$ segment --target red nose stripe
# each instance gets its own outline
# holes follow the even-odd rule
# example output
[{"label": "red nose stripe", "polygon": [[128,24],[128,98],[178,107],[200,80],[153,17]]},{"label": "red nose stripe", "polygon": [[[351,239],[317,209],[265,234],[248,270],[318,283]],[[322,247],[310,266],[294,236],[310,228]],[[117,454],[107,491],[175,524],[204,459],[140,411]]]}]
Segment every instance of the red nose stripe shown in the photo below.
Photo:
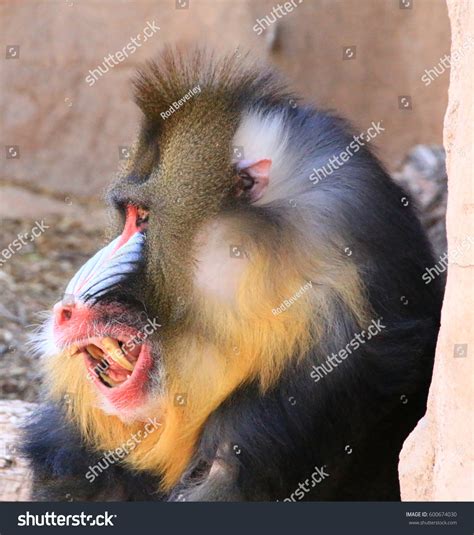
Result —
[{"label": "red nose stripe", "polygon": [[88,276],[80,285],[77,289],[79,292],[84,286],[96,273],[98,268],[103,265],[115,254],[118,249],[128,242],[131,237],[137,232],[139,231],[139,227],[137,227],[136,223],[138,215],[138,210],[136,206],[128,205],[126,212],[126,219],[124,228],[118,242],[116,246],[110,253],[107,257],[103,259],[100,265],[96,266],[95,271]]},{"label": "red nose stripe", "polygon": [[112,255],[130,239],[135,233],[139,231],[139,228],[136,223],[138,216],[138,211],[137,207],[132,205],[128,205],[126,211],[126,219],[124,228],[118,243],[116,247],[111,254]]}]

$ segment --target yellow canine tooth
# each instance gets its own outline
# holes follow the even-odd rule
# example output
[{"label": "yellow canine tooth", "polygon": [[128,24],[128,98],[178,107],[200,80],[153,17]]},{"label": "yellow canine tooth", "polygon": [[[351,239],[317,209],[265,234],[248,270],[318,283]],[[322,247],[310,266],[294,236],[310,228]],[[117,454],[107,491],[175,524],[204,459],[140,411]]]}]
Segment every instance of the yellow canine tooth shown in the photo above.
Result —
[{"label": "yellow canine tooth", "polygon": [[74,344],[68,347],[65,352],[66,354],[66,356],[70,357],[74,356],[78,353],[80,348],[78,345]]},{"label": "yellow canine tooth", "polygon": [[117,341],[109,337],[106,337],[101,340],[103,346],[108,356],[114,360],[118,364],[122,367],[129,371],[133,371],[134,367],[125,357]]},{"label": "yellow canine tooth", "polygon": [[110,378],[110,377],[105,374],[101,372],[99,372],[99,376],[101,377],[103,381],[107,383],[109,386],[114,387],[120,384],[121,383],[117,383]]},{"label": "yellow canine tooth", "polygon": [[88,352],[94,359],[98,360],[102,360],[104,356],[102,350],[95,345],[94,344],[90,344],[85,348]]}]

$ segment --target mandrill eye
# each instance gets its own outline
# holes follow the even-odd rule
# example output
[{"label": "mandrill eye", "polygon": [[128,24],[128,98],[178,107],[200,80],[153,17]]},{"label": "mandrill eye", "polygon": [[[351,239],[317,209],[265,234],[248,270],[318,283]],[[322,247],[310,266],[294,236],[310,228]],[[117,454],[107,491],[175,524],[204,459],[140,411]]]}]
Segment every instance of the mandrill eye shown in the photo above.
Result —
[{"label": "mandrill eye", "polygon": [[255,181],[249,174],[245,172],[241,172],[238,176],[239,176],[239,185],[241,190],[245,192],[245,191],[249,191],[254,185]]}]

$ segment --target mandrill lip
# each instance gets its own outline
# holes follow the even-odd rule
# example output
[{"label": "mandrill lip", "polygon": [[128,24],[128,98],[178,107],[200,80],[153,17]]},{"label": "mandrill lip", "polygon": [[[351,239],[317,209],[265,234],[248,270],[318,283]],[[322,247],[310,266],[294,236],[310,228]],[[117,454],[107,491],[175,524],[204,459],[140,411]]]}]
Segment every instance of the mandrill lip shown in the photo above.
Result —
[{"label": "mandrill lip", "polygon": [[146,394],[146,390],[153,361],[150,344],[146,340],[144,335],[139,331],[121,326],[118,333],[116,328],[111,332],[96,332],[96,336],[71,341],[66,350],[72,358],[83,356],[87,372],[87,377],[104,396],[116,406],[130,408],[141,404]]}]

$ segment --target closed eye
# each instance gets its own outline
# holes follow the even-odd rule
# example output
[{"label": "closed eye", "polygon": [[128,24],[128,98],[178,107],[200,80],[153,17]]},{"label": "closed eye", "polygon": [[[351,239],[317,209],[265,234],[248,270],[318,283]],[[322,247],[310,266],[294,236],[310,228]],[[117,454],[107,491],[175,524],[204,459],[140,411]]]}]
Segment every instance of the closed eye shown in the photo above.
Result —
[{"label": "closed eye", "polygon": [[141,232],[145,231],[148,227],[149,219],[149,210],[143,207],[139,206],[137,209],[136,225],[140,230]]}]

